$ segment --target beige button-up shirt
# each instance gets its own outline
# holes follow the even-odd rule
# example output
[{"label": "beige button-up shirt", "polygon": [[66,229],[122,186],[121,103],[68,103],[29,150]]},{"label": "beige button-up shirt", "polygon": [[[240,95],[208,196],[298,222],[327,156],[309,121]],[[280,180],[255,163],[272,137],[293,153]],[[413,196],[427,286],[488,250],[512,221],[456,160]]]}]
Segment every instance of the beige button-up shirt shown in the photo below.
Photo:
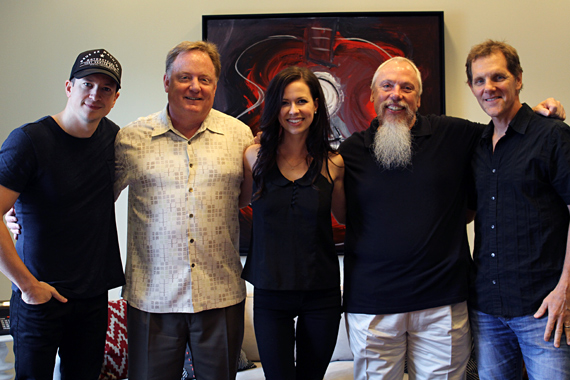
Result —
[{"label": "beige button-up shirt", "polygon": [[216,110],[212,110],[195,135],[188,139],[173,128],[166,107],[163,111],[141,118],[121,129],[117,136],[115,146],[116,168],[115,195],[128,185],[128,232],[126,274],[126,283],[122,296],[135,308],[151,313],[196,312],[235,305],[245,299],[245,283],[240,277],[242,268],[239,257],[239,244],[238,201],[243,174],[243,152],[252,141],[251,131],[245,124]]}]

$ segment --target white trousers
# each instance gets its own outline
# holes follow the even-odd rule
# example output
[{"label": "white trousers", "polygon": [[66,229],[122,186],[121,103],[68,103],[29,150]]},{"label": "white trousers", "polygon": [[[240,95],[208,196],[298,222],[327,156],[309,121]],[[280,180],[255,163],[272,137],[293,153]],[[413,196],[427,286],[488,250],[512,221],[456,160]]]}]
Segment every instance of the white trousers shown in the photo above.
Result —
[{"label": "white trousers", "polygon": [[346,320],[351,350],[354,356],[354,380],[402,380],[404,372],[404,365],[407,353],[408,374],[410,380],[438,379],[455,380],[465,379],[466,366],[470,356],[472,344],[469,326],[467,303],[464,302],[452,305],[405,313],[381,315],[346,313]]}]

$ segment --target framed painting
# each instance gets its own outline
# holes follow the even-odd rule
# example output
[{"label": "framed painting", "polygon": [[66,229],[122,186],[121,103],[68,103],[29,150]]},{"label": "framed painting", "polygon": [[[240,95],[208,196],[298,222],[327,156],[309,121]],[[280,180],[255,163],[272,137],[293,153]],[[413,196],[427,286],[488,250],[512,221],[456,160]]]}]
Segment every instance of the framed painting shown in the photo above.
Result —
[{"label": "framed painting", "polygon": [[[257,133],[267,85],[274,75],[286,67],[295,65],[308,67],[318,77],[324,92],[333,132],[331,139],[335,147],[353,133],[365,130],[376,115],[370,99],[370,85],[377,67],[386,60],[395,56],[404,56],[414,61],[422,75],[423,89],[420,114],[445,114],[444,45],[444,27],[443,12],[367,12],[361,13],[262,14],[246,15],[202,15],[202,39],[216,44],[221,55],[222,69],[216,93],[214,108],[239,119],[251,127],[253,134]],[[250,238],[249,210],[243,210],[240,216],[242,229],[240,251],[247,252]],[[344,228],[333,222],[338,249],[342,251]]]}]

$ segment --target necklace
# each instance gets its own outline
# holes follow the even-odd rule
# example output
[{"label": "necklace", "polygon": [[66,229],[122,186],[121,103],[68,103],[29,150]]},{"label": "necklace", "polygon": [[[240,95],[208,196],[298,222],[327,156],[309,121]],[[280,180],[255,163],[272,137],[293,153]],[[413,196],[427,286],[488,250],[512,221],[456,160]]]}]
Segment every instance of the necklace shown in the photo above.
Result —
[{"label": "necklace", "polygon": [[291,168],[295,168],[301,165],[302,163],[307,161],[307,156],[306,156],[300,161],[296,164],[291,164],[289,160],[283,155],[279,152],[278,153],[280,157],[282,157]]}]

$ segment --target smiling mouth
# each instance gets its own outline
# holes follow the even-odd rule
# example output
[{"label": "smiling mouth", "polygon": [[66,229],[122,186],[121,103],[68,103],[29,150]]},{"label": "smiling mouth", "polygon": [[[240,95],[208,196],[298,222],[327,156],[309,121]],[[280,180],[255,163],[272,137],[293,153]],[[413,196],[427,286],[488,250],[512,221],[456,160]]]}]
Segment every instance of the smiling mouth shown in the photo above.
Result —
[{"label": "smiling mouth", "polygon": [[501,97],[497,96],[495,97],[484,99],[485,102],[491,102],[502,98]]},{"label": "smiling mouth", "polygon": [[400,111],[404,109],[405,107],[398,105],[394,104],[390,104],[386,106],[386,108],[392,111]]},{"label": "smiling mouth", "polygon": [[291,124],[297,124],[301,123],[303,119],[301,118],[297,118],[293,119],[288,119],[287,122]]},{"label": "smiling mouth", "polygon": [[195,97],[184,97],[185,99],[190,100],[201,100],[201,98]]},{"label": "smiling mouth", "polygon": [[99,109],[103,108],[103,106],[98,104],[83,103],[86,105],[86,106],[92,109]]}]

